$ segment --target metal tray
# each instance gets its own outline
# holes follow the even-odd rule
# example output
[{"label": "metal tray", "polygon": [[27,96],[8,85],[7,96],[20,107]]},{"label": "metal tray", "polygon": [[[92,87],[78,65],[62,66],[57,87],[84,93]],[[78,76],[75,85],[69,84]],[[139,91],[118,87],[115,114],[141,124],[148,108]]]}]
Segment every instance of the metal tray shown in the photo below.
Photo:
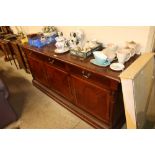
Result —
[{"label": "metal tray", "polygon": [[98,45],[100,46],[95,47],[95,48],[90,50],[90,51],[85,52],[73,50],[70,50],[70,54],[81,58],[85,59],[90,56],[91,56],[94,51],[99,51],[103,49],[102,44]]}]

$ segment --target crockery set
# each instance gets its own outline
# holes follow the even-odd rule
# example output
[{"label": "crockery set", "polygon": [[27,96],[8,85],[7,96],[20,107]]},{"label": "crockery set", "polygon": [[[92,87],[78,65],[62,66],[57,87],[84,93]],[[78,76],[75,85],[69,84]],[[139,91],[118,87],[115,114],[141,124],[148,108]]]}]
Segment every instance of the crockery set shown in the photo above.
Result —
[{"label": "crockery set", "polygon": [[[112,70],[119,71],[123,70],[125,68],[124,63],[126,62],[132,57],[136,54],[140,54],[139,45],[135,42],[134,41],[126,42],[124,47],[121,48],[117,46],[114,44],[108,44],[106,48],[102,48],[102,51],[100,51],[101,49],[99,48],[102,43],[100,43],[96,40],[86,41],[84,44],[84,35],[83,31],[79,30],[77,30],[75,31],[70,33],[70,36],[68,40],[64,37],[62,32],[58,32],[58,36],[56,39],[56,44],[55,44],[57,48],[55,51],[57,53],[64,53],[70,51],[70,54],[85,58],[89,56],[93,53],[94,57],[94,59],[91,59],[90,62],[95,65],[103,67],[109,66],[110,64],[110,67]],[[118,61],[117,63],[111,63],[115,60],[119,60]]]},{"label": "crockery set", "polygon": [[92,54],[92,52],[97,50],[101,50],[103,49],[102,47],[102,43],[99,43],[99,42],[95,40],[87,41],[84,43],[84,35],[83,31],[79,30],[75,30],[77,31],[70,32],[70,35],[68,39],[67,39],[64,37],[62,32],[58,32],[58,37],[56,37],[56,44],[55,44],[57,48],[55,51],[57,53],[64,53],[69,51],[71,55],[77,56],[78,57],[84,59],[88,57]]},{"label": "crockery set", "polygon": [[[122,48],[119,48],[119,47],[112,44],[106,48],[101,51],[97,51],[93,52],[95,59],[91,59],[90,62],[96,65],[105,67],[110,65],[110,67],[112,70],[119,71],[123,70],[125,68],[124,63],[126,62],[132,57],[136,54],[140,54],[139,47],[140,46],[136,43],[132,41],[130,42],[126,42],[126,46]],[[118,60],[118,62],[113,63],[111,62],[115,60]]]}]

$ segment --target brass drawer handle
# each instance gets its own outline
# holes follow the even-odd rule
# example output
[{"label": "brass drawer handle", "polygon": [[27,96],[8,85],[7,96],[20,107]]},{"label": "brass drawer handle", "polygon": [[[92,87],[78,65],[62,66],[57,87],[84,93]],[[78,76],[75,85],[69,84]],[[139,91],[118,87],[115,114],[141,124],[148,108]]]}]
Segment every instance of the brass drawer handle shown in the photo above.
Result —
[{"label": "brass drawer handle", "polygon": [[49,63],[52,64],[53,64],[55,60],[53,59],[54,60],[50,60]]},{"label": "brass drawer handle", "polygon": [[87,73],[87,74],[88,79],[91,75],[91,73]]},{"label": "brass drawer handle", "polygon": [[88,79],[89,77],[86,75],[84,75],[82,76]]},{"label": "brass drawer handle", "polygon": [[88,79],[90,77],[91,73],[87,73],[84,71],[82,71],[83,78],[84,77]]},{"label": "brass drawer handle", "polygon": [[84,69],[82,72],[83,76],[85,73]]},{"label": "brass drawer handle", "polygon": [[89,78],[91,74],[89,73],[85,74],[87,75],[83,75],[84,77],[88,79]]}]

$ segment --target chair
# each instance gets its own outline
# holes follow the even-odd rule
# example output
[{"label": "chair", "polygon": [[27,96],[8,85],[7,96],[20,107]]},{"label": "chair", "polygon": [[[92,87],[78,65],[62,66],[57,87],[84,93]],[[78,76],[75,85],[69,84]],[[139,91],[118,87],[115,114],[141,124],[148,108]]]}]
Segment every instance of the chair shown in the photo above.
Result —
[{"label": "chair", "polygon": [[11,66],[12,64],[12,59],[17,69],[19,69],[19,65],[20,64],[16,63],[16,56],[10,44],[10,41],[8,40],[3,40],[5,39],[1,40],[0,39],[0,43],[3,53],[4,51],[5,59],[4,57],[5,61],[10,61]]},{"label": "chair", "polygon": [[7,98],[8,100],[9,93],[6,86],[5,86],[4,82],[0,79],[0,128],[3,128],[9,124],[17,120],[17,116],[16,114],[9,104]]}]

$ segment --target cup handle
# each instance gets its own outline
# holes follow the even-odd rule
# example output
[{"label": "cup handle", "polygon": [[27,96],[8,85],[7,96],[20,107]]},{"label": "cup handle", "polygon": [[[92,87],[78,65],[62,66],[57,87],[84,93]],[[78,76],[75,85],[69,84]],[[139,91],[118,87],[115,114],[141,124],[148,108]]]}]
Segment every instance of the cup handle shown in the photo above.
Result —
[{"label": "cup handle", "polygon": [[133,48],[132,51],[133,52],[132,56],[134,56],[136,52],[136,48]]},{"label": "cup handle", "polygon": [[131,53],[128,53],[128,54],[125,61],[126,63],[131,57]]}]

